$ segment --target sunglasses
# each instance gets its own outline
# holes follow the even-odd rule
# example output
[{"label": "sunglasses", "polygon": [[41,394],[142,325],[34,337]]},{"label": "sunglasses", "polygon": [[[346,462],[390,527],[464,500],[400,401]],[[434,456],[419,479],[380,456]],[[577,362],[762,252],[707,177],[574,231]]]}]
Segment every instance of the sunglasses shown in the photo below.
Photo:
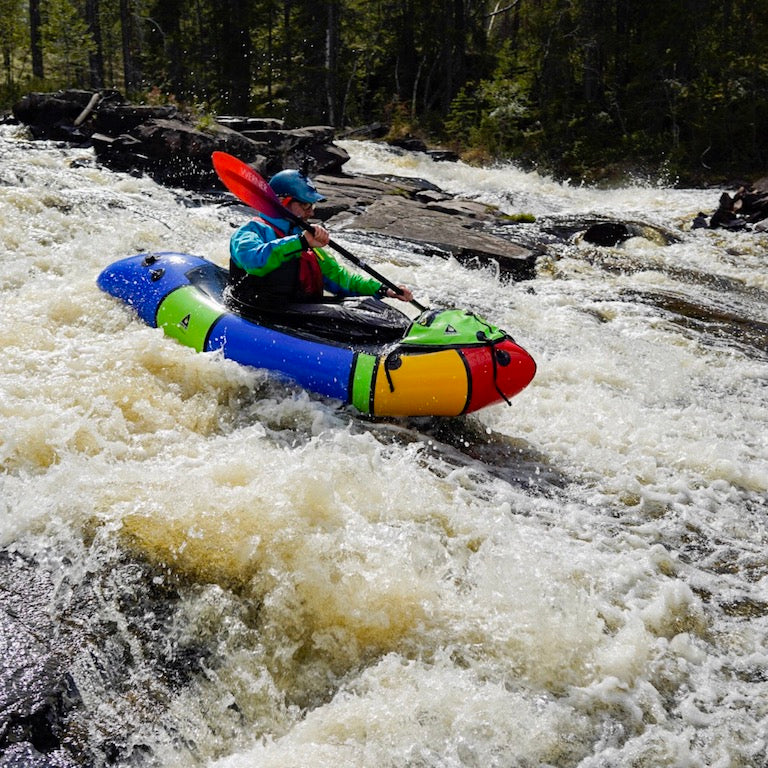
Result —
[{"label": "sunglasses", "polygon": [[290,203],[294,203],[300,207],[303,211],[308,212],[312,210],[316,205],[313,203],[306,203],[290,197],[288,197],[283,200],[283,205],[287,207]]}]

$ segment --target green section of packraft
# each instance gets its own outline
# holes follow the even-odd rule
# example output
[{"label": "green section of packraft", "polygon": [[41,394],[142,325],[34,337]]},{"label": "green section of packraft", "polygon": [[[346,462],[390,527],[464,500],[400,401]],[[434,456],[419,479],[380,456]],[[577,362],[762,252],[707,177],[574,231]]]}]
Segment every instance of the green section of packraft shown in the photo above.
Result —
[{"label": "green section of packraft", "polygon": [[502,339],[506,336],[505,332],[481,319],[472,313],[461,310],[445,310],[435,314],[431,313],[423,316],[413,323],[407,335],[401,343],[405,345],[434,346],[472,346]]},{"label": "green section of packraft", "polygon": [[212,300],[206,301],[195,287],[190,285],[181,287],[168,295],[159,306],[157,312],[157,326],[163,328],[166,334],[199,352],[204,350],[205,343],[211,326],[223,313],[222,308]]}]

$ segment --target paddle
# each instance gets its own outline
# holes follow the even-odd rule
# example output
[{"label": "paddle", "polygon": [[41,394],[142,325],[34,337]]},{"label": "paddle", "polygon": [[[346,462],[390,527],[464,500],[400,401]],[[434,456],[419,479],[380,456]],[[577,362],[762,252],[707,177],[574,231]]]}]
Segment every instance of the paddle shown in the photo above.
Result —
[{"label": "paddle", "polygon": [[[266,181],[255,169],[228,153],[217,151],[212,153],[212,162],[218,176],[230,192],[247,205],[271,217],[287,219],[304,230],[312,232],[312,226],[286,208]],[[402,293],[399,287],[369,266],[342,246],[331,240],[327,244],[357,266],[367,272],[397,294]],[[414,299],[409,302],[422,312],[428,309]]]}]

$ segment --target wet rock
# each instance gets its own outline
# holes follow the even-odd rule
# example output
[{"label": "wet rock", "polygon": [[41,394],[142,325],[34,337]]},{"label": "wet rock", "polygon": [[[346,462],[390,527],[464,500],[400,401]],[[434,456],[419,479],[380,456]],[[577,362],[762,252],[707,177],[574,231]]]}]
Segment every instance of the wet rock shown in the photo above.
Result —
[{"label": "wet rock", "polygon": [[[740,186],[733,196],[725,192],[720,195],[718,207],[711,216],[708,223],[709,228],[723,228],[731,230],[745,229],[768,220],[768,177],[764,177],[751,184]],[[700,227],[706,224],[706,216],[700,212],[694,223],[694,227]],[[765,228],[764,224],[755,228],[761,231]]]},{"label": "wet rock", "polygon": [[113,547],[113,542],[97,540],[80,550],[72,546],[63,558],[60,552],[40,551],[39,542],[32,544],[19,542],[0,552],[0,768],[83,768],[113,764],[140,765],[150,751],[140,736],[155,727],[162,732],[164,712],[157,710],[157,701],[166,701],[193,679],[209,652],[194,639],[174,636],[180,601],[177,583],[171,576]]},{"label": "wet rock", "polygon": [[396,442],[405,445],[417,442],[423,446],[427,452],[456,467],[470,467],[475,470],[503,480],[516,487],[524,488],[527,492],[553,497],[570,484],[571,479],[546,456],[525,440],[494,432],[472,415],[454,418],[436,417],[412,417],[406,420],[382,420],[373,425],[366,425],[367,430],[375,430],[380,440]]},{"label": "wet rock", "polygon": [[220,116],[216,118],[219,124],[242,133],[249,130],[253,131],[260,130],[284,130],[284,120],[276,118],[260,118],[241,116]]},{"label": "wet rock", "polygon": [[29,742],[13,744],[0,755],[0,768],[82,768],[65,750],[57,750],[47,753],[43,753],[34,748]]},{"label": "wet rock", "polygon": [[236,154],[263,171],[268,167],[268,159],[258,153],[257,148],[242,135],[225,127],[213,125],[203,132],[180,120],[152,119],[137,126],[133,131],[113,137],[96,132],[91,138],[97,159],[112,170],[146,173],[159,183],[189,189],[201,189],[218,185],[218,180],[212,167],[210,158],[213,151],[219,150]]},{"label": "wet rock", "polygon": [[267,172],[270,175],[284,168],[304,168],[313,174],[320,173],[338,173],[349,158],[348,152],[333,144],[334,128],[329,126],[311,126],[292,130],[274,129],[243,130],[242,134],[256,143],[265,155],[274,159]]},{"label": "wet rock", "polygon": [[704,212],[699,212],[692,222],[692,228],[695,229],[704,228],[708,227],[708,221],[707,216]]},{"label": "wet rock", "polygon": [[626,224],[619,222],[603,222],[589,226],[583,234],[584,241],[597,245],[604,246],[615,246],[629,239],[633,236]]},{"label": "wet rock", "polygon": [[411,152],[417,152],[426,154],[437,162],[457,162],[459,158],[458,154],[452,150],[441,148],[429,148],[423,140],[412,137],[406,137],[402,138],[396,138],[386,142],[391,146]]},{"label": "wet rock", "polygon": [[443,195],[437,187],[429,182],[419,179],[369,176],[319,175],[314,178],[318,188],[327,199],[316,206],[316,215],[322,220],[327,221],[340,212],[349,212],[353,215],[362,213],[365,208],[384,196],[419,199],[422,194],[438,195],[441,199],[450,198],[450,195]]},{"label": "wet rock", "polygon": [[762,220],[768,218],[768,177],[764,177],[755,182],[750,187],[743,187],[738,190],[735,196],[734,203],[734,209],[737,214],[746,217],[750,223]]},{"label": "wet rock", "polygon": [[[662,309],[666,312],[672,322],[684,328],[694,330],[709,338],[728,339],[732,347],[755,359],[763,361],[767,358],[768,342],[768,324],[750,316],[746,316],[730,307],[720,306],[714,301],[702,299],[694,303],[681,296],[662,291],[652,292],[633,292],[626,291],[625,296]],[[685,277],[694,281],[698,276],[687,273]],[[735,288],[740,289],[736,283]]]},{"label": "wet rock", "polygon": [[99,105],[95,112],[92,123],[94,131],[112,136],[130,132],[151,120],[169,120],[178,117],[178,110],[174,105],[158,106],[115,104],[104,100]]},{"label": "wet rock", "polygon": [[432,200],[426,203],[427,210],[473,219],[480,221],[490,221],[494,218],[495,210],[485,204],[474,201],[454,198],[449,198],[441,200]]},{"label": "wet rock", "polygon": [[[428,246],[427,251],[437,255],[452,256],[464,264],[497,262],[502,273],[516,280],[532,279],[535,275],[535,265],[539,253],[483,229],[483,224],[491,224],[499,215],[495,210],[472,201],[455,201],[423,204],[412,198],[392,194],[380,196],[363,209],[352,207],[333,218],[329,225],[334,228],[378,234]],[[324,188],[319,185],[320,190],[325,194]]]},{"label": "wet rock", "polygon": [[67,660],[57,649],[54,638],[54,625],[47,611],[52,587],[49,579],[27,559],[8,551],[0,553],[0,593],[3,597],[0,612],[0,767],[21,766],[72,766],[77,764],[62,747],[67,713],[79,703],[79,695],[67,668]]},{"label": "wet rock", "polygon": [[[13,115],[21,123],[27,125],[34,138],[39,139],[70,141],[87,141],[91,132],[81,128],[78,119],[89,106],[95,92],[71,89],[48,93],[29,93],[13,106]],[[122,102],[122,98],[115,91],[99,92],[99,99]]]},{"label": "wet rock", "polygon": [[427,152],[427,145],[423,140],[412,137],[405,137],[403,138],[396,138],[389,141],[388,143],[392,146],[413,152]]},{"label": "wet rock", "polygon": [[418,191],[415,197],[418,201],[426,204],[440,202],[452,199],[449,194],[440,191],[429,189]]},{"label": "wet rock", "polygon": [[385,138],[389,131],[389,127],[381,122],[375,122],[368,125],[345,129],[340,134],[340,138],[367,139],[372,140]]},{"label": "wet rock", "polygon": [[141,144],[136,156],[149,158],[148,172],[160,183],[194,189],[216,185],[216,178],[211,163],[211,155],[216,149],[241,156],[247,162],[252,162],[260,156],[252,143],[236,131],[214,124],[207,126],[205,130],[198,129],[181,120],[153,119],[139,125],[132,134]]},{"label": "wet rock", "polygon": [[234,154],[269,176],[284,168],[297,168],[307,161],[316,172],[338,172],[349,158],[346,152],[333,144],[333,127],[313,126],[285,131],[282,121],[226,116],[219,121],[184,114],[173,105],[156,106],[128,104],[118,92],[69,90],[50,93],[31,93],[14,105],[14,118],[28,126],[34,138],[60,140],[94,146],[98,160],[113,170],[147,173],[160,183],[197,191],[219,185],[210,161],[211,152],[219,150]]},{"label": "wet rock", "polygon": [[430,157],[437,162],[456,162],[460,159],[458,154],[452,150],[442,149],[428,149],[426,153]]},{"label": "wet rock", "polygon": [[320,173],[332,174],[341,172],[343,166],[349,159],[349,154],[343,149],[334,144],[334,128],[327,126],[312,126],[285,132],[281,142],[281,167],[296,168],[303,168],[313,175]]},{"label": "wet rock", "polygon": [[642,238],[661,245],[666,245],[680,241],[681,237],[680,233],[665,227],[637,220],[620,220],[607,217],[561,215],[555,215],[538,219],[538,226],[543,234],[552,236],[554,242],[584,242],[605,247],[612,247],[620,245],[627,240],[635,237]]},{"label": "wet rock", "polygon": [[486,264],[490,261],[497,262],[503,274],[516,280],[532,279],[535,275],[535,263],[542,250],[517,243],[503,215],[496,209],[475,201],[455,198],[424,179],[387,176],[361,177],[321,175],[314,178],[319,190],[327,199],[316,207],[316,215],[331,229],[353,231],[384,236],[417,243],[428,253],[445,257],[452,256],[466,265]]}]

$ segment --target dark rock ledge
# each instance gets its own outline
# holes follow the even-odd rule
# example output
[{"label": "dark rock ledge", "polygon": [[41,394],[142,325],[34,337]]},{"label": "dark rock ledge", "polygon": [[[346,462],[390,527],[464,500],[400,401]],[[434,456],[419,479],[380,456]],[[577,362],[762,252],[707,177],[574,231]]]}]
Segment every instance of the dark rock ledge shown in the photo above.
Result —
[{"label": "dark rock ledge", "polygon": [[73,768],[77,764],[65,745],[66,715],[80,699],[67,668],[67,661],[56,649],[52,640],[54,633],[53,623],[46,609],[52,588],[50,580],[42,570],[38,569],[24,557],[3,549],[0,553],[0,689],[0,766],[32,768]]},{"label": "dark rock ledge", "polygon": [[153,765],[151,749],[142,739],[152,728],[165,729],[161,703],[190,684],[210,652],[193,638],[180,638],[174,634],[182,604],[177,579],[164,567],[150,564],[126,550],[116,549],[108,537],[96,537],[63,557],[57,546],[22,540],[0,550],[0,768],[102,768],[109,765]]},{"label": "dark rock ledge", "polygon": [[495,234],[491,227],[513,230],[515,226],[496,209],[478,202],[454,198],[441,192],[428,182],[418,179],[404,178],[390,179],[319,175],[316,179],[318,189],[327,197],[327,201],[318,205],[316,213],[334,231],[353,231],[382,236],[419,244],[424,252],[435,255],[452,256],[464,265],[483,264],[492,261],[498,262],[501,273],[515,280],[532,279],[535,275],[536,260],[541,251]]},{"label": "dark rock ledge", "polygon": [[[222,189],[209,161],[214,150],[225,151],[241,158],[267,178],[281,169],[308,166],[329,201],[317,207],[317,216],[331,227],[389,237],[420,245],[425,252],[454,257],[464,264],[498,262],[501,273],[516,281],[535,278],[535,265],[541,250],[515,238],[516,222],[492,207],[453,197],[424,180],[349,176],[342,170],[349,157],[344,149],[334,144],[335,130],[329,126],[313,126],[289,129],[279,120],[224,116],[214,119],[184,115],[174,105],[150,106],[128,104],[117,91],[68,91],[29,94],[14,106],[13,118],[28,127],[34,139],[59,141],[93,147],[98,162],[115,171],[149,174],[158,183],[194,191]],[[430,153],[437,161],[455,160],[449,152],[437,150]],[[430,152],[423,144],[411,142],[401,150]]]},{"label": "dark rock ledge", "polygon": [[732,230],[747,230],[768,231],[768,177],[764,177],[752,183],[741,185],[732,196],[725,192],[720,195],[718,207],[710,216],[700,212],[693,223],[693,228],[720,228]]}]

